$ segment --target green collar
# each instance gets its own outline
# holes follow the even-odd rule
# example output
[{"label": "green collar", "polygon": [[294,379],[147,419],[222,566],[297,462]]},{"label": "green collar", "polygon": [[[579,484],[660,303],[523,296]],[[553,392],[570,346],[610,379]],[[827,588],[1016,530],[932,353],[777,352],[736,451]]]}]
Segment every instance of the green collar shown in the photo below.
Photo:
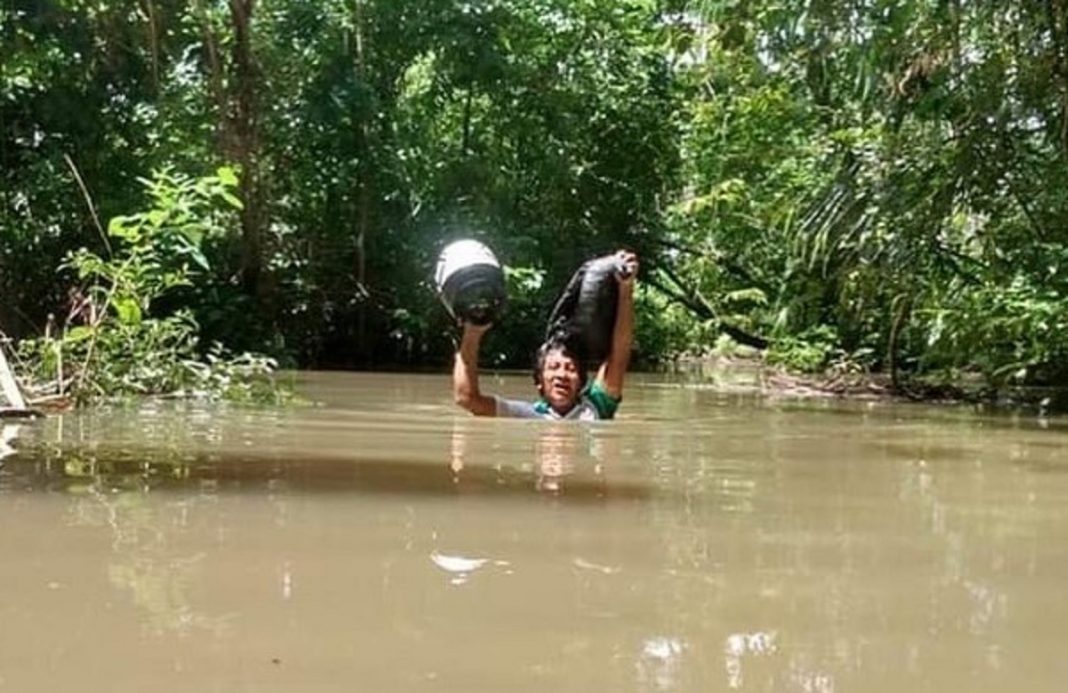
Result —
[{"label": "green collar", "polygon": [[[541,398],[533,404],[534,412],[540,415],[547,415],[552,411],[551,406],[545,398]],[[582,403],[582,398],[587,396],[593,384],[589,381],[581,391],[572,408],[567,412],[560,416],[565,416]]]}]

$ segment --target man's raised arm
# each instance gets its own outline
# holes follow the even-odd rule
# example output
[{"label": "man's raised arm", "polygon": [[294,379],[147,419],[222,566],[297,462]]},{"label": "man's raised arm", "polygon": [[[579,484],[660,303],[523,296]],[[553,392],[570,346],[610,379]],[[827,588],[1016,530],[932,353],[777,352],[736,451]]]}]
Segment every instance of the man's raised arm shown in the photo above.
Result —
[{"label": "man's raised arm", "polygon": [[616,316],[609,355],[598,371],[597,378],[607,394],[616,399],[621,399],[625,375],[630,361],[634,324],[634,295],[635,279],[638,268],[638,259],[636,254],[628,251],[619,251],[618,255],[621,271],[615,276],[619,287]]},{"label": "man's raised arm", "polygon": [[496,399],[480,394],[479,383],[478,360],[481,340],[490,325],[478,326],[464,322],[460,348],[456,353],[453,372],[453,384],[455,403],[476,415],[483,416],[496,416]]}]

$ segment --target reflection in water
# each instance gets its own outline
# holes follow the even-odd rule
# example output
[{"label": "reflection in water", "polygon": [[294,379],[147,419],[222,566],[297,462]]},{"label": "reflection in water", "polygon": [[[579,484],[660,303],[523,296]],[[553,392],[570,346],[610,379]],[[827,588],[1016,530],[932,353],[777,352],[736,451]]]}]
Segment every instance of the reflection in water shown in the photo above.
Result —
[{"label": "reflection in water", "polygon": [[0,427],[0,465],[2,465],[4,459],[13,455],[17,451],[14,444],[18,437],[21,426],[18,424],[3,423]]},{"label": "reflection in water", "polygon": [[[537,476],[536,488],[541,491],[559,492],[566,477],[571,476],[574,472],[579,454],[579,439],[574,430],[577,426],[567,426],[556,424],[541,432],[535,447],[535,457],[533,463]],[[593,473],[598,473],[600,469],[594,468]]]},{"label": "reflection in water", "polygon": [[682,657],[686,646],[685,642],[677,638],[661,637],[650,638],[644,641],[637,662],[637,681],[641,690],[676,690],[680,683],[679,675],[682,664]]},{"label": "reflection in water", "polygon": [[598,572],[605,575],[613,575],[618,574],[622,569],[618,566],[611,566],[603,565],[591,562],[580,557],[575,557],[572,562],[575,567],[584,570],[588,570]]},{"label": "reflection in water", "polygon": [[[766,405],[699,390],[635,387],[620,421],[590,425],[482,420],[454,415],[436,379],[333,377],[320,383],[330,406],[295,412],[206,411],[159,406],[144,412],[97,412],[3,430],[0,475],[0,572],[11,600],[0,603],[0,675],[11,690],[41,690],[59,675],[63,689],[78,684],[76,673],[95,666],[120,690],[347,689],[322,678],[375,690],[521,688],[536,690],[745,690],[749,691],[1056,690],[1068,667],[1058,648],[1068,607],[1059,596],[1068,568],[1068,441],[1063,430],[1003,426],[964,417],[927,421],[915,411]],[[104,645],[92,653],[79,646],[88,631]]]},{"label": "reflection in water", "polygon": [[746,658],[771,656],[775,654],[778,648],[776,641],[778,635],[774,632],[758,632],[754,633],[733,633],[726,638],[725,651],[726,674],[728,686],[733,689],[742,688],[745,680],[744,673],[744,663]]},{"label": "reflection in water", "polygon": [[457,585],[465,584],[471,575],[487,566],[502,570],[506,574],[511,574],[510,563],[505,560],[492,560],[485,558],[472,558],[461,556],[446,555],[433,550],[430,555],[432,563],[442,570],[450,574],[450,584]]},{"label": "reflection in water", "polygon": [[225,635],[228,618],[197,613],[192,607],[187,593],[189,584],[199,578],[198,571],[199,556],[181,557],[166,559],[153,555],[148,555],[138,558],[128,557],[114,563],[109,568],[108,577],[116,588],[129,591],[136,606],[143,610],[148,616],[148,625],[157,636],[167,631],[185,634],[200,630],[205,631],[217,637]]},{"label": "reflection in water", "polygon": [[[204,633],[219,637],[226,635],[232,614],[211,615],[194,608],[189,590],[201,580],[205,555],[202,551],[190,552],[170,547],[170,532],[165,529],[195,511],[196,499],[161,505],[148,501],[143,492],[128,490],[104,493],[94,486],[73,499],[71,507],[71,527],[106,527],[111,535],[111,553],[107,568],[108,581],[120,592],[127,593],[135,606],[145,615],[143,627],[156,636],[169,632],[179,634]],[[91,465],[64,465],[81,470]]]},{"label": "reflection in water", "polygon": [[[621,480],[612,483],[606,471],[618,466],[620,437],[611,435],[611,429],[571,422],[524,422],[498,422],[499,426],[514,426],[513,434],[518,434],[521,448],[533,449],[531,460],[519,463],[520,469],[530,470],[534,478],[533,489],[555,495],[563,493],[604,497],[615,495],[639,497],[648,494],[648,488]],[[498,438],[486,434],[485,428],[478,428],[479,421],[459,419],[452,426],[449,466],[456,484],[466,480],[466,476],[485,468],[487,461],[500,473],[507,474],[510,470],[492,462],[500,452]]]}]

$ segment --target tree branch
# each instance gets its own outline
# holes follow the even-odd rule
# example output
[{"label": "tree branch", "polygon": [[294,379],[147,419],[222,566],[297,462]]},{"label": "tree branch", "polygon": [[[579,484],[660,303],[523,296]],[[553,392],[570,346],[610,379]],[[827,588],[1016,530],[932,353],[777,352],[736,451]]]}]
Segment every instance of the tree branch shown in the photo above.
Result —
[{"label": "tree branch", "polygon": [[698,291],[687,289],[685,284],[675,271],[663,266],[657,267],[677,288],[670,288],[654,276],[649,276],[642,278],[645,282],[662,293],[670,299],[682,305],[702,319],[715,321],[720,330],[740,344],[762,350],[767,349],[770,343],[767,339],[754,335],[726,322],[719,317],[712,306]]}]

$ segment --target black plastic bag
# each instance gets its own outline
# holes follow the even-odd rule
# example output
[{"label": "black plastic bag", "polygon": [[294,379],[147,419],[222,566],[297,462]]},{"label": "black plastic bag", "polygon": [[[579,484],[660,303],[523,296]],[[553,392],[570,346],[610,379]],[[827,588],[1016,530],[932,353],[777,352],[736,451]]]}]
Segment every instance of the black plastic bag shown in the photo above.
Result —
[{"label": "black plastic bag", "polygon": [[608,357],[611,347],[618,302],[618,287],[616,275],[621,269],[616,254],[588,260],[574,273],[552,310],[546,330],[546,341],[556,340],[561,342],[589,367],[597,367]]}]

